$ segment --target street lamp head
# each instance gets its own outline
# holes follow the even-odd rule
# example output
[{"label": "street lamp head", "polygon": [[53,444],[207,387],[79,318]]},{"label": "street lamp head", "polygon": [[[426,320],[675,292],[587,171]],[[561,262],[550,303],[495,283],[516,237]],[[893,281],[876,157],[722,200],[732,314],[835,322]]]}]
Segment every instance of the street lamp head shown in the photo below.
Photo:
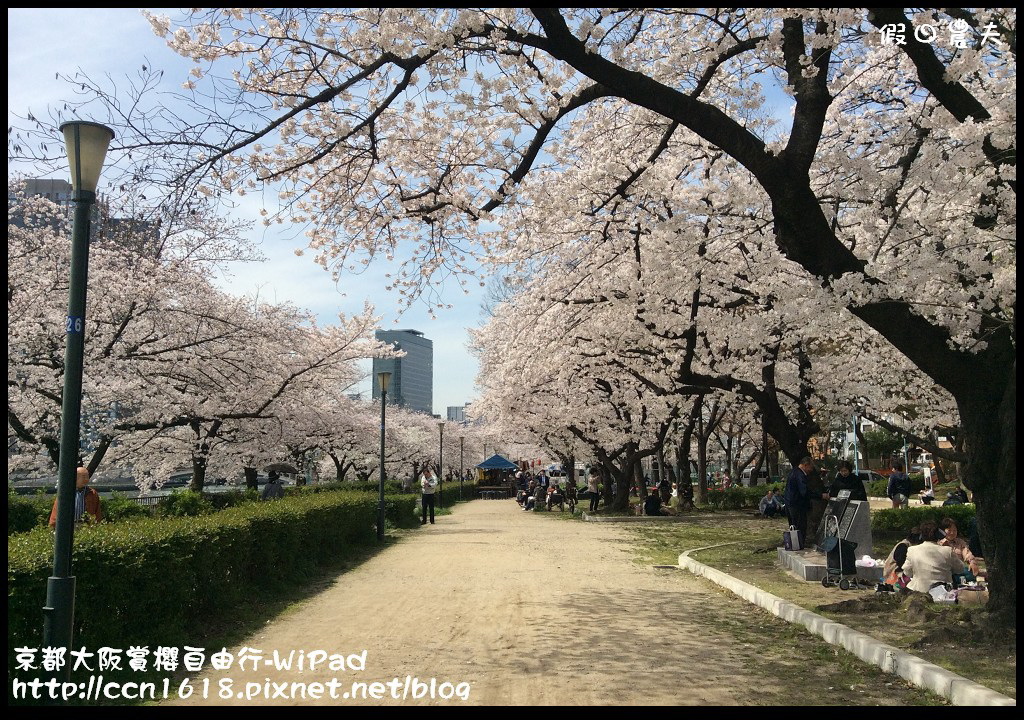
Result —
[{"label": "street lamp head", "polygon": [[114,133],[110,128],[97,123],[77,121],[61,124],[60,129],[64,135],[67,155],[69,162],[72,188],[76,191],[86,191],[95,193],[106,154],[110,143],[114,137]]},{"label": "street lamp head", "polygon": [[443,430],[443,427],[444,429],[446,423],[443,421],[437,422],[439,429]]},{"label": "street lamp head", "polygon": [[386,392],[388,389],[392,373],[388,372],[379,372],[377,375],[378,379],[378,383],[379,387],[382,392]]}]

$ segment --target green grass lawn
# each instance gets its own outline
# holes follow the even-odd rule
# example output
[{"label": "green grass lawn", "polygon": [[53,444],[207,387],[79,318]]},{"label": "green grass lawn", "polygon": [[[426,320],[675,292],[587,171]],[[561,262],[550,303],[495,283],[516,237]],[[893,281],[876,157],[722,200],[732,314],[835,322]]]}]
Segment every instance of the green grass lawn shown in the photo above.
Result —
[{"label": "green grass lawn", "polygon": [[[761,519],[746,512],[721,512],[686,523],[628,528],[638,537],[638,561],[646,564],[677,565],[679,554],[689,549],[730,542],[737,544],[692,553],[691,557],[810,610],[847,625],[1014,698],[1016,687],[1015,631],[994,634],[986,628],[983,612],[956,606],[913,603],[898,604],[894,598],[877,596],[872,590],[845,591],[799,580],[779,567],[775,548],[780,544],[785,521]],[[873,558],[884,558],[898,538],[876,539]]]}]

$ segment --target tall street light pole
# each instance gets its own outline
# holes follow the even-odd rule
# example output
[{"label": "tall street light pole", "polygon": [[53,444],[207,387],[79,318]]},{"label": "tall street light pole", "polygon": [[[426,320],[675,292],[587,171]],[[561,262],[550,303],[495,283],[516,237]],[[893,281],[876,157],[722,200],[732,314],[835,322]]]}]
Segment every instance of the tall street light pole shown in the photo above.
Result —
[{"label": "tall street light pole", "polygon": [[438,498],[439,506],[443,508],[443,436],[445,423],[443,421],[438,423],[440,434],[439,457],[438,475],[439,483]]},{"label": "tall street light pole", "polygon": [[382,543],[384,539],[385,517],[385,505],[384,501],[385,485],[385,436],[386,414],[386,395],[391,377],[391,372],[379,372],[377,377],[381,394],[380,454],[379,479],[379,495],[377,517],[377,540]]},{"label": "tall street light pole", "polygon": [[[65,330],[67,336],[65,355],[58,471],[57,513],[55,529],[53,575],[48,578],[44,619],[43,645],[54,648],[70,648],[73,630],[75,590],[75,578],[71,574],[71,559],[74,533],[77,460],[79,449],[82,383],[84,359],[84,332],[91,209],[95,201],[100,174],[107,150],[115,135],[109,128],[95,123],[75,121],[62,124],[60,129],[64,135],[69,162],[75,207],[71,252],[68,313]],[[65,676],[70,677],[71,662],[65,665]]]},{"label": "tall street light pole", "polygon": [[463,499],[464,468],[464,436],[460,435],[460,484],[460,491],[459,495],[460,503]]}]

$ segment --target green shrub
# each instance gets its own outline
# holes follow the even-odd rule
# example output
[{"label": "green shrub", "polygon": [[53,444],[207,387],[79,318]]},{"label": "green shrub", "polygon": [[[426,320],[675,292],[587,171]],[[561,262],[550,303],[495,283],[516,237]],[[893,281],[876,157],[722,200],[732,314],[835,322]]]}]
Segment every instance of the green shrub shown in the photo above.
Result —
[{"label": "green shrub", "polygon": [[9,492],[8,499],[8,535],[25,532],[37,527],[47,525],[53,502],[55,496],[40,495],[20,496]]},{"label": "green shrub", "polygon": [[228,492],[216,493],[204,493],[204,496],[209,502],[215,510],[221,510],[247,502],[257,501],[261,498],[258,490],[253,488],[239,488]]},{"label": "green shrub", "polygon": [[708,505],[716,509],[731,510],[747,508],[757,508],[762,497],[766,494],[768,488],[775,485],[761,485],[763,486],[747,487],[738,486],[725,489],[719,488],[708,488]]},{"label": "green shrub", "polygon": [[417,509],[417,496],[410,494],[402,494],[398,495],[385,495],[385,519],[387,525],[400,528],[410,528],[419,525],[419,517]]},{"label": "green shrub", "polygon": [[[114,647],[197,644],[201,623],[230,618],[239,604],[257,602],[267,590],[299,584],[319,567],[333,561],[349,547],[374,542],[375,499],[365,493],[322,493],[265,503],[242,504],[219,513],[197,517],[126,519],[120,522],[76,527],[73,562],[76,583],[75,646]],[[15,646],[41,646],[42,612],[53,553],[53,535],[47,528],[38,528],[8,539],[8,628],[9,658]]]},{"label": "green shrub", "polygon": [[971,520],[975,517],[975,507],[972,503],[965,505],[937,506],[918,506],[903,508],[878,510],[871,513],[871,525],[873,531],[897,532],[904,532],[921,523],[929,520],[938,523],[943,517],[949,517],[955,521],[959,528],[966,528]]},{"label": "green shrub", "polygon": [[187,489],[180,489],[163,498],[158,505],[160,514],[166,517],[193,517],[212,513],[215,509],[213,503],[202,493]]},{"label": "green shrub", "polygon": [[148,517],[152,515],[151,507],[142,505],[133,499],[129,498],[118,492],[114,492],[108,497],[101,497],[101,504],[104,521],[113,522],[130,518]]},{"label": "green shrub", "polygon": [[[887,497],[888,479],[881,479],[872,481],[868,483],[868,493],[869,497]],[[909,475],[911,481],[912,493],[919,493],[923,491],[925,487],[924,477],[923,472]]]}]

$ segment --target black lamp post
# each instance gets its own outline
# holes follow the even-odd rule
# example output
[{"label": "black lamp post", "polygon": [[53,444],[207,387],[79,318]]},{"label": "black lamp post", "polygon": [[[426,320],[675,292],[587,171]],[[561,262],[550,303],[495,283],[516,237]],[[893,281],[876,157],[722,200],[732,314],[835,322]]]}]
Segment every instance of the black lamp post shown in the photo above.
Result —
[{"label": "black lamp post", "polygon": [[443,421],[438,423],[440,433],[439,456],[438,476],[439,484],[438,497],[439,507],[443,507],[443,435],[445,423]]},{"label": "black lamp post", "polygon": [[464,467],[464,436],[460,435],[459,437],[460,441],[460,494],[459,493],[460,503],[463,499]]},{"label": "black lamp post", "polygon": [[385,505],[384,501],[385,487],[385,435],[386,413],[386,395],[391,377],[391,372],[379,372],[377,376],[381,395],[380,453],[379,480],[379,496],[377,518],[377,538],[381,543],[384,539],[385,517]]},{"label": "black lamp post", "polygon": [[[57,507],[54,548],[53,575],[48,578],[44,619],[43,645],[55,648],[70,648],[74,616],[75,578],[71,574],[71,557],[73,544],[77,461],[79,448],[82,383],[84,356],[84,334],[91,207],[95,203],[98,181],[107,150],[115,134],[109,128],[95,123],[75,121],[62,124],[60,128],[64,135],[69,162],[75,207],[71,252],[68,313],[65,330],[67,337],[65,354],[59,456]],[[64,670],[69,677],[71,664],[67,663]]]}]

